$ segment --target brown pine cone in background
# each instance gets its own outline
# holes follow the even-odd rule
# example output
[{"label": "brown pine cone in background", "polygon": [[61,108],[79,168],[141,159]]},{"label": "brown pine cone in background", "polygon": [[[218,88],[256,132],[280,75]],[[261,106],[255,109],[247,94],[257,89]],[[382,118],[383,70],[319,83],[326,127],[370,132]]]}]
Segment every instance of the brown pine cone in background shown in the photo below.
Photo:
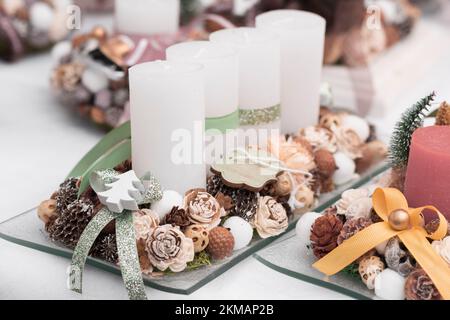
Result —
[{"label": "brown pine cone in background", "polygon": [[442,102],[438,110],[436,117],[436,125],[446,126],[450,125],[450,105],[445,101],[443,102]]},{"label": "brown pine cone in background", "polygon": [[117,264],[119,261],[117,246],[116,239],[116,234],[109,234],[104,236],[100,236],[96,241],[93,246],[90,253],[94,257],[102,259],[114,264]]},{"label": "brown pine cone in background", "polygon": [[371,225],[372,223],[371,219],[370,219],[362,217],[354,219],[348,220],[347,220],[342,229],[336,242],[340,245],[341,244],[346,240],[350,238],[360,231],[367,227]]},{"label": "brown pine cone in background", "polygon": [[215,197],[219,204],[225,211],[229,212],[229,211],[233,206],[233,201],[230,196],[228,196],[224,194],[221,192],[220,192],[216,194]]},{"label": "brown pine cone in background", "polygon": [[323,149],[319,149],[321,150],[317,150],[314,154],[315,161],[317,166],[317,168],[321,175],[325,177],[329,177],[333,175],[337,168],[335,160],[333,155],[330,151]]},{"label": "brown pine cone in background", "polygon": [[79,187],[79,178],[68,178],[60,185],[55,198],[56,200],[56,211],[61,214],[70,204],[77,200]]},{"label": "brown pine cone in background", "polygon": [[316,219],[312,227],[311,232],[310,238],[313,251],[314,255],[319,259],[323,257],[337,247],[337,239],[342,229],[343,225],[340,219],[335,215],[328,213],[323,216]]},{"label": "brown pine cone in background", "polygon": [[207,192],[212,195],[215,196],[220,193],[230,197],[232,201],[233,205],[229,211],[229,215],[234,216],[239,216],[246,220],[250,220],[254,215],[256,213],[258,196],[256,192],[252,192],[244,189],[237,189],[226,186],[223,182],[219,175],[213,175],[208,179],[207,184]]},{"label": "brown pine cone in background", "polygon": [[440,294],[435,286],[432,281],[423,269],[417,269],[410,273],[406,280],[405,289],[405,296],[407,300],[443,300]]},{"label": "brown pine cone in background", "polygon": [[191,223],[189,219],[189,215],[187,214],[186,210],[177,206],[174,206],[170,212],[164,217],[164,223],[162,224],[170,224],[181,227],[186,227],[190,225]]},{"label": "brown pine cone in background", "polygon": [[47,231],[52,241],[59,242],[70,248],[74,248],[76,245],[82,233],[93,216],[94,207],[91,201],[87,199],[81,199],[75,201],[68,205],[52,223],[48,225]]}]

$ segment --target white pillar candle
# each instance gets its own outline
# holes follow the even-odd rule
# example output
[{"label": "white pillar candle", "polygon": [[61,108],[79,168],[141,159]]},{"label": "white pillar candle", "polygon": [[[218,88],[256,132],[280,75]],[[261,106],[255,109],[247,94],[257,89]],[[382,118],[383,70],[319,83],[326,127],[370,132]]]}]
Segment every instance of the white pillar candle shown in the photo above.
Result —
[{"label": "white pillar candle", "polygon": [[116,27],[119,32],[144,35],[163,34],[171,34],[176,33],[179,27],[180,5],[180,0],[115,0],[115,17]]},{"label": "white pillar candle", "polygon": [[281,128],[284,133],[294,133],[300,128],[317,124],[319,115],[320,88],[324,46],[326,21],[318,15],[308,12],[296,10],[275,10],[256,16],[256,28],[274,33],[281,39],[281,91],[282,111]]},{"label": "white pillar candle", "polygon": [[177,44],[172,46],[166,50],[167,61],[188,62],[201,63],[205,69],[205,87],[206,129],[217,129],[223,132],[227,129],[234,129],[238,127],[239,123],[238,113],[239,73],[239,63],[237,51],[230,47],[207,41],[194,41]]},{"label": "white pillar candle", "polygon": [[163,61],[155,61],[136,65],[129,70],[130,83],[130,101],[133,167],[138,177],[149,171],[157,177],[164,189],[173,190],[183,194],[191,188],[204,187],[206,182],[206,169],[203,159],[204,125],[205,112],[204,95],[204,81],[203,66],[199,64],[180,63]]},{"label": "white pillar candle", "polygon": [[[259,110],[271,108],[279,107],[280,101],[280,45],[278,39],[274,36],[260,30],[253,28],[244,27],[242,28],[226,29],[215,32],[210,35],[210,41],[229,45],[237,50],[239,54],[239,106],[242,112]],[[265,121],[266,128],[274,128],[279,126],[273,124],[278,122],[278,119]],[[260,112],[260,119],[264,118]]]}]

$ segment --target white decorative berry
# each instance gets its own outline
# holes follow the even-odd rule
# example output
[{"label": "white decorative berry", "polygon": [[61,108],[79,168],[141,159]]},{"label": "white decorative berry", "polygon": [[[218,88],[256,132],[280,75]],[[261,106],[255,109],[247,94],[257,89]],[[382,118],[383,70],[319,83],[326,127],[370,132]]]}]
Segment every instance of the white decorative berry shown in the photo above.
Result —
[{"label": "white decorative berry", "polygon": [[63,58],[69,55],[72,49],[72,45],[70,41],[62,41],[55,45],[52,50],[51,54],[53,61],[55,64],[59,64]]},{"label": "white decorative berry", "polygon": [[83,74],[82,77],[82,83],[87,89],[93,93],[96,93],[108,87],[108,81],[107,77],[103,74],[97,71],[95,71],[91,69],[86,69]]},{"label": "white decorative berry", "polygon": [[405,278],[398,273],[390,269],[384,269],[375,279],[375,294],[380,298],[388,300],[405,300]]},{"label": "white decorative berry", "polygon": [[353,130],[357,133],[361,140],[363,142],[367,141],[370,135],[370,127],[367,121],[364,119],[355,115],[347,114],[342,118],[342,126],[345,127],[349,128]]},{"label": "white decorative berry", "polygon": [[170,190],[166,190],[163,192],[163,196],[161,200],[152,204],[151,209],[157,213],[161,221],[162,221],[165,216],[171,211],[174,206],[178,206],[180,208],[184,207],[183,206],[183,196],[178,193],[178,192]]},{"label": "white decorative berry", "polygon": [[297,237],[300,241],[301,247],[309,247],[311,243],[310,244],[310,240],[311,228],[317,218],[321,217],[322,215],[318,213],[314,212],[308,212],[304,214],[301,217],[298,221],[296,225],[296,233]]},{"label": "white decorative berry", "polygon": [[138,178],[133,170],[131,170],[115,177],[113,182],[105,184],[106,190],[97,193],[99,199],[101,203],[108,207],[109,210],[116,213],[120,213],[124,210],[138,210],[138,204],[142,199],[142,195],[145,190],[144,186]]},{"label": "white decorative berry", "polygon": [[48,31],[51,27],[53,23],[54,17],[54,12],[52,8],[48,4],[44,2],[35,2],[30,8],[30,22],[32,26],[36,29],[40,31]]},{"label": "white decorative berry", "polygon": [[354,161],[349,157],[345,154],[341,152],[334,153],[334,156],[336,165],[338,169],[337,169],[333,175],[333,180],[336,185],[341,185],[346,183],[353,179],[355,175],[356,166]]},{"label": "white decorative berry", "polygon": [[252,239],[253,235],[253,229],[249,223],[240,217],[234,216],[229,218],[225,222],[223,226],[228,229],[229,229],[234,238],[234,251],[239,250],[245,247],[249,244]]}]

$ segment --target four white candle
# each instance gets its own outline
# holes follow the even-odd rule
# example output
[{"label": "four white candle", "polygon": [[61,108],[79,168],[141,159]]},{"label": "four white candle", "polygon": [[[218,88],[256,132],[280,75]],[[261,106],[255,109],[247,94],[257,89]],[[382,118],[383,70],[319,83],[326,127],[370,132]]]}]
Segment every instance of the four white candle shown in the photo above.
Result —
[{"label": "four white candle", "polygon": [[[161,61],[156,61],[136,65],[129,70],[130,84],[130,100],[133,168],[139,178],[148,171],[155,175],[165,189],[173,190],[183,194],[188,190],[195,187],[204,187],[206,182],[206,167],[203,160],[203,139],[205,113],[204,94],[204,79],[203,66],[199,64]],[[179,149],[175,147],[180,145],[180,139],[186,141],[185,148]],[[180,161],[179,157],[185,155],[187,161]],[[179,155],[176,151],[181,151]]]},{"label": "four white candle", "polygon": [[[242,27],[244,28],[227,29],[218,31],[211,34],[210,39],[213,42],[226,44],[236,49],[239,54],[239,106],[241,110],[252,110],[263,109],[276,106],[280,104],[280,44],[276,37],[254,28]],[[272,124],[268,124],[267,128],[274,128]]]},{"label": "four white candle", "polygon": [[[257,28],[272,32],[281,39],[281,61],[282,115],[281,126],[284,133],[295,133],[299,128],[317,124],[319,115],[320,88],[324,46],[326,21],[318,15],[304,11],[294,10],[274,10],[257,16],[256,21]],[[257,88],[254,92],[260,92]]]},{"label": "four white candle", "polygon": [[119,32],[134,34],[148,35],[159,34],[171,34],[176,33],[179,27],[180,5],[180,0],[115,0],[115,11],[116,27]]},{"label": "four white candle", "polygon": [[[193,41],[174,45],[168,48],[166,52],[167,60],[172,61],[201,63],[205,68],[205,94],[206,114],[207,128],[219,129],[223,131],[237,128],[239,124],[237,111],[239,100],[238,96],[239,88],[239,63],[237,51],[229,47],[206,41]],[[218,124],[219,128],[214,128],[214,123]],[[207,122],[214,119],[209,126]]]}]

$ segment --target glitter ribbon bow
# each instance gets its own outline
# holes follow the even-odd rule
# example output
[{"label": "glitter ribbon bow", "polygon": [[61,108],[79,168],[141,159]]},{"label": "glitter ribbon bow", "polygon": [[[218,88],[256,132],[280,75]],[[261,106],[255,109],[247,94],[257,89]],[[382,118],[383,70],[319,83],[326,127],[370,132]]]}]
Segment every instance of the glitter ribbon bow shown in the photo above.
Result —
[{"label": "glitter ribbon bow", "polygon": [[[106,207],[100,210],[89,223],[83,232],[73,254],[72,260],[69,273],[68,285],[71,290],[82,293],[82,275],[85,263],[90,250],[96,239],[100,233],[111,221],[116,220],[116,234],[118,253],[123,280],[130,299],[135,300],[143,300],[147,299],[141,272],[136,244],[132,212],[130,209],[130,197],[125,197],[128,199],[120,199],[121,202],[129,205],[124,205],[125,209],[120,205],[116,207],[118,212],[113,212]],[[141,194],[136,194],[134,198],[140,199],[135,204],[137,210],[137,204],[148,204],[162,199],[162,192],[160,184],[151,174],[147,174],[141,180],[140,188],[135,189]],[[107,190],[109,185],[117,180],[119,173],[113,170],[109,169],[107,170],[93,172],[90,178],[90,184],[93,189],[99,196]]]},{"label": "glitter ribbon bow", "polygon": [[[446,262],[435,252],[427,239],[439,240],[445,237],[447,232],[447,222],[444,216],[433,206],[426,206],[418,208],[409,208],[406,198],[399,190],[391,188],[379,188],[374,192],[372,200],[375,211],[383,220],[383,222],[375,223],[355,234],[313,265],[317,269],[327,275],[333,275],[340,271],[377,245],[393,237],[398,236],[405,246],[428,275],[444,299],[450,300],[450,269]],[[432,210],[438,215],[439,225],[436,231],[430,235],[424,228],[424,219],[422,214],[423,210]]]}]

